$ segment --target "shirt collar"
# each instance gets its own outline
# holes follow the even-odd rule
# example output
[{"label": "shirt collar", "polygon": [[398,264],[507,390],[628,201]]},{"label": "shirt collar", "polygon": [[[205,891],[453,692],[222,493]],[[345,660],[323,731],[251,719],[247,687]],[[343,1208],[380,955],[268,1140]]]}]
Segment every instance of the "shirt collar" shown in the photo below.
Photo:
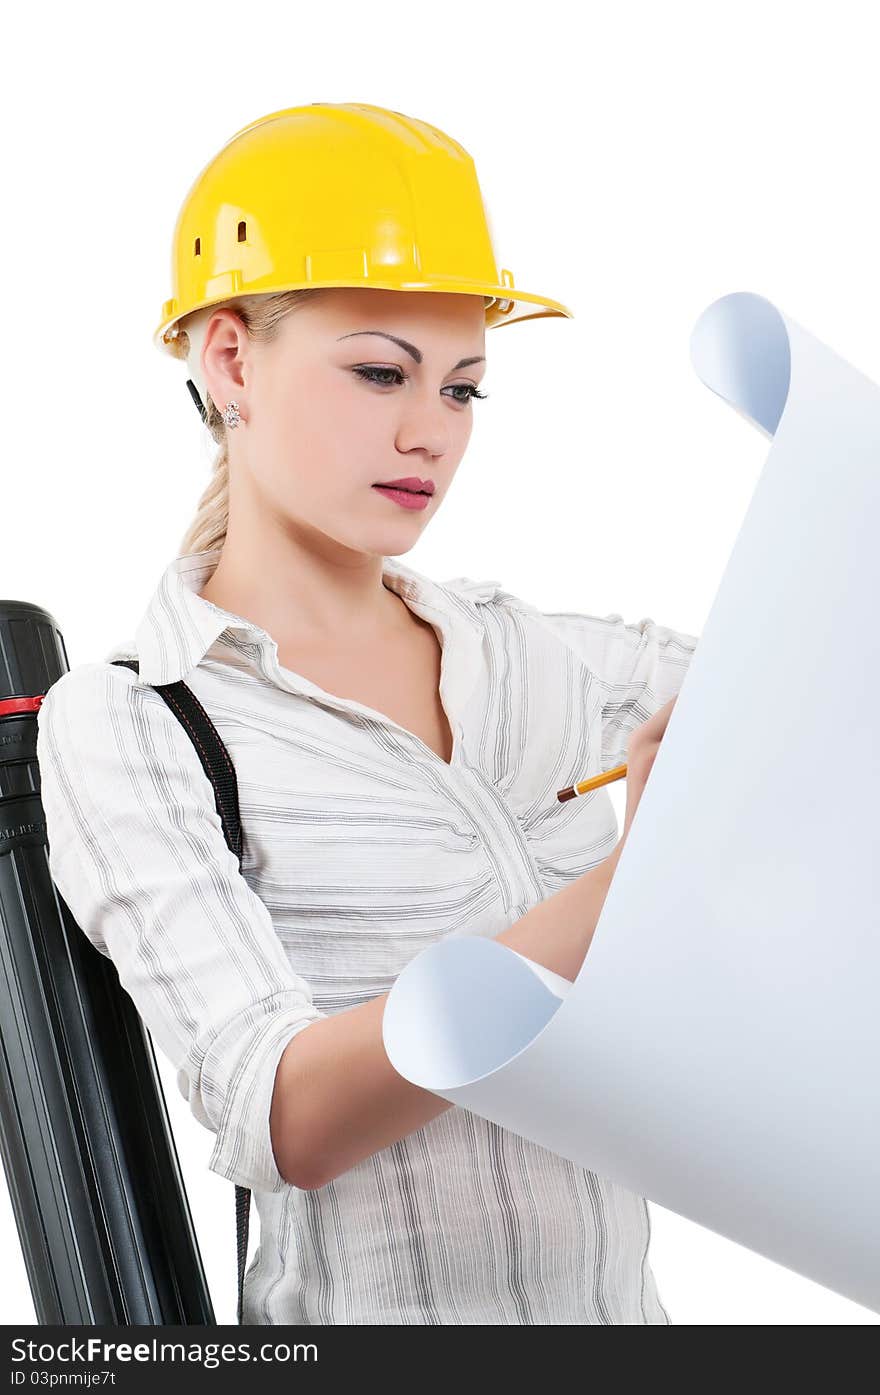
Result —
[{"label": "shirt collar", "polygon": [[[167,566],[135,632],[135,645],[118,645],[106,655],[106,662],[118,657],[138,657],[140,679],[152,685],[169,684],[186,677],[221,636],[238,636],[277,651],[276,641],[260,625],[220,607],[197,594],[217,566],[222,548],[176,556]],[[444,647],[449,649],[449,665],[465,675],[472,671],[472,661],[483,640],[483,625],[475,602],[483,593],[474,584],[438,583],[394,558],[384,557],[383,580],[418,615],[442,628]],[[298,686],[308,694],[322,691],[304,678]],[[450,673],[450,682],[461,682]]]}]

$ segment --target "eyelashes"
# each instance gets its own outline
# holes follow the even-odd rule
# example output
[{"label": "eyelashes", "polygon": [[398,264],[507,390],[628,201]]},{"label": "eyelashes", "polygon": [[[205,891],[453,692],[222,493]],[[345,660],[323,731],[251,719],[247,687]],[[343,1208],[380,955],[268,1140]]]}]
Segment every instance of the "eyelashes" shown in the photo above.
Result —
[{"label": "eyelashes", "polygon": [[[389,374],[396,375],[396,379],[401,382],[406,380],[406,376],[400,369],[374,366],[362,366],[352,370],[361,379],[376,383],[380,386],[392,386],[397,384],[386,382],[380,382],[376,375],[381,374]],[[455,384],[445,391],[458,392],[463,391],[468,395],[464,398],[457,397],[453,399],[465,405],[474,398],[485,399],[489,394],[482,393],[471,384]]]}]

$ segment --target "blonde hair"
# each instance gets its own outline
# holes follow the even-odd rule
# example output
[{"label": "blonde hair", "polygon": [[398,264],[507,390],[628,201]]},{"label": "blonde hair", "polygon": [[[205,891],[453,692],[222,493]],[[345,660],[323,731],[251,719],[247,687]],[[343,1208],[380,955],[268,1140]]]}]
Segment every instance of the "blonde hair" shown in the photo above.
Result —
[{"label": "blonde hair", "polygon": [[[179,546],[179,555],[221,548],[226,538],[229,509],[229,462],[227,428],[221,411],[206,391],[206,426],[219,448],[212,465],[212,475],[199,500],[196,514]],[[277,293],[237,297],[228,303],[240,316],[250,337],[260,343],[270,343],[277,337],[282,321],[309,299],[325,294],[328,288],[307,288]],[[175,357],[185,360],[189,354],[190,344],[184,321],[176,338],[172,341],[171,350]]]}]

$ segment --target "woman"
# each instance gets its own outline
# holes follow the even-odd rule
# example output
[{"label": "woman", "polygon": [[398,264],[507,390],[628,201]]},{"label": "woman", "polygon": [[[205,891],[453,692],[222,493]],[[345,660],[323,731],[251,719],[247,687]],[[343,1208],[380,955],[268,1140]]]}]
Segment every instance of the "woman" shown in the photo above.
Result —
[{"label": "woman", "polygon": [[[400,1078],[382,1049],[381,1012],[394,979],[421,948],[448,934],[494,935],[550,977],[576,978],[696,638],[646,621],[541,612],[493,582],[435,582],[401,562],[442,504],[467,445],[485,362],[485,329],[505,313],[569,313],[466,260],[469,246],[485,258],[488,236],[466,152],[432,128],[377,108],[313,104],[254,122],[207,168],[178,221],[177,287],[156,336],[189,364],[191,390],[221,451],[195,521],[163,576],[131,643],[62,676],[40,710],[38,750],[54,880],[86,935],[109,958],[164,1053],[196,1118],[217,1135],[209,1167],[255,1194],[261,1241],[245,1281],[244,1322],[392,1324],[668,1323],[648,1260],[649,1218],[644,1199]],[[218,728],[236,768],[244,839],[242,869],[226,845],[210,785],[191,742],[153,686],[185,678]],[[308,240],[288,207],[270,238],[280,188],[301,189],[322,140],[320,217],[341,187],[360,224],[353,233],[339,208]],[[412,256],[416,207],[422,289],[377,256],[368,281],[341,285],[337,274],[359,239],[374,251],[390,228]],[[626,827],[621,841],[607,791],[560,804],[557,788],[628,758]],[[242,264],[230,271],[216,246],[195,273],[221,209],[232,209]],[[452,229],[446,277],[437,273],[439,208]],[[389,209],[406,158],[415,172],[394,218]],[[432,195],[424,162],[430,142],[439,172]],[[106,661],[136,655],[139,674]]]}]

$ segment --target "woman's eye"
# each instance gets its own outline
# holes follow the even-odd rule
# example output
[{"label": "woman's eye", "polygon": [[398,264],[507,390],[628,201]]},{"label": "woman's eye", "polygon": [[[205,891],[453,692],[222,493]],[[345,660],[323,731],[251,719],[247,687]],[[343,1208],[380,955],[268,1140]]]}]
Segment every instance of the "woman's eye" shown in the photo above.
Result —
[{"label": "woman's eye", "polygon": [[[406,376],[401,370],[394,368],[371,366],[362,366],[354,369],[354,373],[361,379],[375,383],[380,386],[391,386],[406,380]],[[489,394],[482,393],[471,384],[456,384],[444,390],[453,393],[465,393],[463,397],[453,398],[464,405],[473,398],[485,398]],[[379,376],[383,374],[391,375],[392,381],[381,380]]]},{"label": "woman's eye", "polygon": [[368,367],[356,367],[354,371],[357,376],[368,381],[379,383],[386,386],[391,385],[386,379],[380,383],[379,375],[388,374],[397,379],[402,379],[403,376],[400,370],[396,369],[379,367]]}]

